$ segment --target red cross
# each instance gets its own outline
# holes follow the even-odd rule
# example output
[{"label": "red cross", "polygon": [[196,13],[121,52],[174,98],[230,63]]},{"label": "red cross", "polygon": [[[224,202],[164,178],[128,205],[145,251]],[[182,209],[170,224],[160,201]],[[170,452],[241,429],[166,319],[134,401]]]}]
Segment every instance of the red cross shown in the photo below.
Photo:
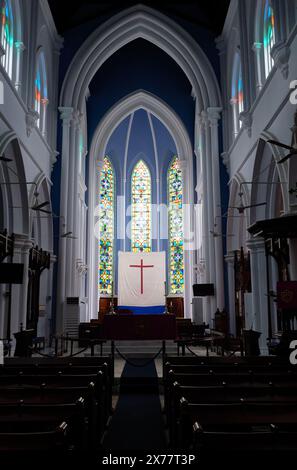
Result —
[{"label": "red cross", "polygon": [[152,268],[155,266],[153,265],[144,265],[143,263],[143,259],[141,259],[140,265],[129,265],[129,267],[138,268],[140,268],[141,272],[140,271],[141,277],[141,294],[143,294],[143,272],[144,268]]}]

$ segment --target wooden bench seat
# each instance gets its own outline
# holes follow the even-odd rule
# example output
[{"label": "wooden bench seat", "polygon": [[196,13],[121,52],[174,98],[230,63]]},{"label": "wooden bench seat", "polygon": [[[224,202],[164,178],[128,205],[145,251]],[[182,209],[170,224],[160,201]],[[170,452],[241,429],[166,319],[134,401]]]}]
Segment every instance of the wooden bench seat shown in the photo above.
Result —
[{"label": "wooden bench seat", "polygon": [[44,432],[57,427],[61,422],[65,421],[68,426],[68,432],[69,442],[77,449],[85,450],[87,442],[87,425],[85,419],[85,404],[84,399],[80,398],[73,403],[45,404],[28,404],[24,403],[10,404],[0,404],[0,432],[4,433],[33,432]]},{"label": "wooden bench seat", "polygon": [[276,427],[269,426],[265,429],[256,431],[243,432],[221,431],[206,431],[196,422],[193,427],[193,435],[194,449],[201,459],[209,460],[209,453],[215,449],[218,460],[222,463],[222,459],[229,459],[231,454],[233,458],[242,458],[246,463],[246,459],[251,460],[255,463],[255,458],[263,457],[266,464],[271,463],[275,463],[274,459],[287,459],[297,455],[297,449],[296,444],[297,436],[296,432],[279,431]]},{"label": "wooden bench seat", "polygon": [[192,440],[192,431],[195,421],[205,430],[212,431],[231,432],[249,432],[256,426],[263,426],[276,425],[278,429],[286,431],[297,432],[297,407],[295,404],[281,403],[246,403],[204,404],[190,403],[183,396],[180,400],[175,432],[176,443],[178,447],[188,445]]},{"label": "wooden bench seat", "polygon": [[0,449],[1,465],[5,463],[6,457],[11,465],[15,457],[20,461],[22,456],[28,455],[29,452],[36,457],[38,454],[43,453],[48,457],[53,454],[57,460],[68,450],[68,427],[66,422],[62,422],[57,426],[50,430],[45,431],[37,430],[29,432],[0,432]]}]

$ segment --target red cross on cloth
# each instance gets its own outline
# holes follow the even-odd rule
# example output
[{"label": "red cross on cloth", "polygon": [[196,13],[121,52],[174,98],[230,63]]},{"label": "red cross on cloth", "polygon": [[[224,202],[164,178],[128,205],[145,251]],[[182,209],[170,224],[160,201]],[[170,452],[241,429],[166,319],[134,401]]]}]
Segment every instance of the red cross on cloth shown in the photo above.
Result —
[{"label": "red cross on cloth", "polygon": [[141,259],[140,264],[141,265],[129,265],[129,267],[136,268],[140,268],[141,284],[141,294],[143,294],[143,272],[144,268],[152,268],[155,266],[153,265],[144,265],[143,259]]}]

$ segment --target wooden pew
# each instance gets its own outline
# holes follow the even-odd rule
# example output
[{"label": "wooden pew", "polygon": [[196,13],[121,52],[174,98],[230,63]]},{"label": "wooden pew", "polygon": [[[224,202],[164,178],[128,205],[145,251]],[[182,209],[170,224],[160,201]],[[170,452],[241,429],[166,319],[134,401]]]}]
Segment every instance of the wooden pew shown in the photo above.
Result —
[{"label": "wooden pew", "polygon": [[68,457],[69,450],[68,435],[68,426],[66,422],[62,422],[57,426],[50,430],[45,431],[37,430],[31,430],[31,432],[0,432],[0,450],[1,466],[6,464],[10,466],[14,463],[25,463],[28,456],[30,459],[32,464],[32,455],[35,459],[42,456],[48,464],[50,456],[57,462],[62,462],[63,458]]},{"label": "wooden pew", "polygon": [[0,404],[0,433],[35,432],[37,428],[39,432],[47,431],[56,428],[60,423],[65,421],[68,426],[68,433],[69,443],[73,445],[75,449],[82,451],[86,449],[87,445],[87,430],[85,420],[85,404],[84,399],[80,398],[73,403],[45,404],[30,404],[22,403],[12,404],[10,403]]},{"label": "wooden pew", "polygon": [[167,381],[164,385],[164,403],[165,413],[168,413],[168,405],[172,400],[172,391],[173,383],[177,382],[181,385],[206,387],[213,386],[227,386],[250,387],[265,386],[263,385],[272,386],[293,387],[297,386],[297,374],[288,372],[271,374],[269,373],[256,374],[252,373],[228,373],[222,374],[218,373],[214,374],[196,373],[197,374],[176,373],[172,370],[169,370]]},{"label": "wooden pew", "polygon": [[[10,431],[10,436],[17,433],[29,435],[49,433],[54,434],[56,428],[63,419],[67,425],[67,438],[75,452],[98,448],[99,441],[102,436],[108,417],[111,411],[112,387],[112,364],[110,358],[93,358],[79,358],[47,359],[31,358],[25,360],[16,358],[5,362],[4,366],[0,368],[0,433],[4,434]],[[84,404],[80,420],[70,412],[81,400]]]},{"label": "wooden pew", "polygon": [[169,430],[170,441],[175,441],[174,433],[175,425],[178,419],[178,412],[180,400],[183,396],[190,403],[206,404],[243,403],[245,402],[250,403],[289,403],[297,405],[297,387],[273,387],[265,385],[263,386],[240,387],[236,386],[211,386],[207,387],[185,386],[175,382],[172,390],[171,401],[168,405],[168,412],[166,416]]},{"label": "wooden pew", "polygon": [[204,460],[209,461],[210,451],[212,456],[212,462],[217,461],[221,463],[230,459],[230,454],[235,460],[239,459],[246,464],[248,462],[259,462],[259,457],[266,464],[276,464],[276,459],[283,461],[287,461],[291,458],[296,457],[297,453],[296,440],[297,442],[297,432],[279,431],[277,427],[268,425],[266,429],[261,430],[244,432],[220,431],[208,431],[204,429],[195,421],[193,428],[193,433],[194,449],[199,457],[200,464]]},{"label": "wooden pew", "polygon": [[73,403],[81,397],[83,398],[86,404],[85,413],[86,411],[85,419],[86,418],[88,430],[88,442],[91,447],[96,447],[105,430],[106,422],[106,412],[103,407],[103,403],[99,403],[96,398],[94,383],[90,383],[87,387],[42,387],[38,388],[34,387],[20,387],[16,388],[0,389],[0,406],[4,404],[13,404],[17,402],[25,404],[48,404]]},{"label": "wooden pew", "polygon": [[277,426],[282,431],[290,431],[297,432],[297,407],[295,404],[279,403],[246,403],[204,404],[190,403],[182,396],[180,403],[178,417],[176,424],[176,443],[177,447],[185,448],[193,442],[192,428],[196,421],[204,430],[212,431],[233,432],[249,432],[257,426],[268,426],[272,424]]},{"label": "wooden pew", "polygon": [[45,358],[41,359],[37,358],[28,358],[24,361],[22,361],[18,358],[12,358],[5,362],[4,367],[0,368],[0,375],[14,375],[14,372],[21,374],[34,375],[55,375],[59,373],[63,375],[90,375],[98,373],[100,370],[103,374],[103,386],[107,394],[106,399],[108,404],[109,412],[112,412],[112,395],[113,373],[113,368],[111,358],[107,357],[93,358],[79,358],[71,358],[71,361],[67,358],[58,359],[54,358],[53,359]]}]

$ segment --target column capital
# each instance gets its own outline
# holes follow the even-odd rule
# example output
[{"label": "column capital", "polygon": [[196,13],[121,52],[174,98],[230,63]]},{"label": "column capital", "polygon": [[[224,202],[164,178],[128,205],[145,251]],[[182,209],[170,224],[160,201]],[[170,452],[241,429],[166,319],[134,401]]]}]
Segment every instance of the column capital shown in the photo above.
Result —
[{"label": "column capital", "polygon": [[271,51],[271,56],[273,59],[277,67],[281,72],[284,79],[288,79],[289,70],[289,66],[290,48],[286,43],[285,41],[280,41],[274,45]]},{"label": "column capital", "polygon": [[197,114],[196,116],[196,120],[198,128],[199,129],[203,127],[203,118],[201,114]]},{"label": "column capital", "polygon": [[48,98],[43,98],[42,97],[41,102],[45,107],[47,106],[49,102]]},{"label": "column capital", "polygon": [[257,54],[259,54],[261,52],[263,45],[263,43],[261,42],[254,42],[252,46],[252,50]]},{"label": "column capital", "polygon": [[60,118],[63,122],[63,125],[67,125],[69,126],[71,121],[73,120],[74,108],[72,107],[58,107],[58,109],[60,113]]},{"label": "column capital", "polygon": [[25,44],[21,41],[15,41],[14,45],[16,49],[20,52],[22,52],[26,49]]},{"label": "column capital", "polygon": [[83,114],[78,110],[74,110],[72,114],[72,122],[73,126],[77,129],[79,129],[81,128],[82,118]]},{"label": "column capital", "polygon": [[250,238],[252,239],[248,239],[246,243],[247,247],[251,252],[251,253],[265,250],[265,242],[263,238]]},{"label": "column capital", "polygon": [[53,266],[58,260],[58,256],[56,255],[51,251],[49,252],[50,254],[50,265]]},{"label": "column capital", "polygon": [[226,53],[226,43],[224,37],[221,35],[215,39],[216,48],[219,52],[219,54],[220,56]]},{"label": "column capital", "polygon": [[234,262],[234,252],[228,252],[224,257],[224,258],[226,262],[226,263],[231,264],[235,263]]},{"label": "column capital", "polygon": [[200,115],[201,121],[201,126],[204,126],[206,129],[206,127],[208,124],[208,115],[206,110],[202,110]]},{"label": "column capital", "polygon": [[51,161],[52,169],[57,160],[57,158],[59,154],[59,152],[55,150],[54,149],[51,153]]},{"label": "column capital", "polygon": [[222,108],[220,107],[208,107],[207,110],[207,115],[211,126],[212,125],[217,125],[219,120],[221,117]]},{"label": "column capital", "polygon": [[25,119],[26,119],[26,125],[27,137],[30,137],[31,134],[33,129],[36,125],[37,122],[39,118],[40,117],[38,112],[33,109],[28,109]]},{"label": "column capital", "polygon": [[225,166],[229,175],[230,172],[230,157],[229,153],[225,151],[221,153],[221,156],[223,163]]},{"label": "column capital", "polygon": [[246,129],[249,137],[251,137],[252,126],[253,118],[252,113],[249,111],[244,111],[240,113],[239,118],[239,119],[242,123],[243,130],[244,129]]},{"label": "column capital", "polygon": [[25,252],[29,252],[29,251],[33,246],[34,245],[33,241],[27,238],[26,238],[22,235],[20,235],[16,234],[14,240],[14,249],[18,252],[20,253]]}]

